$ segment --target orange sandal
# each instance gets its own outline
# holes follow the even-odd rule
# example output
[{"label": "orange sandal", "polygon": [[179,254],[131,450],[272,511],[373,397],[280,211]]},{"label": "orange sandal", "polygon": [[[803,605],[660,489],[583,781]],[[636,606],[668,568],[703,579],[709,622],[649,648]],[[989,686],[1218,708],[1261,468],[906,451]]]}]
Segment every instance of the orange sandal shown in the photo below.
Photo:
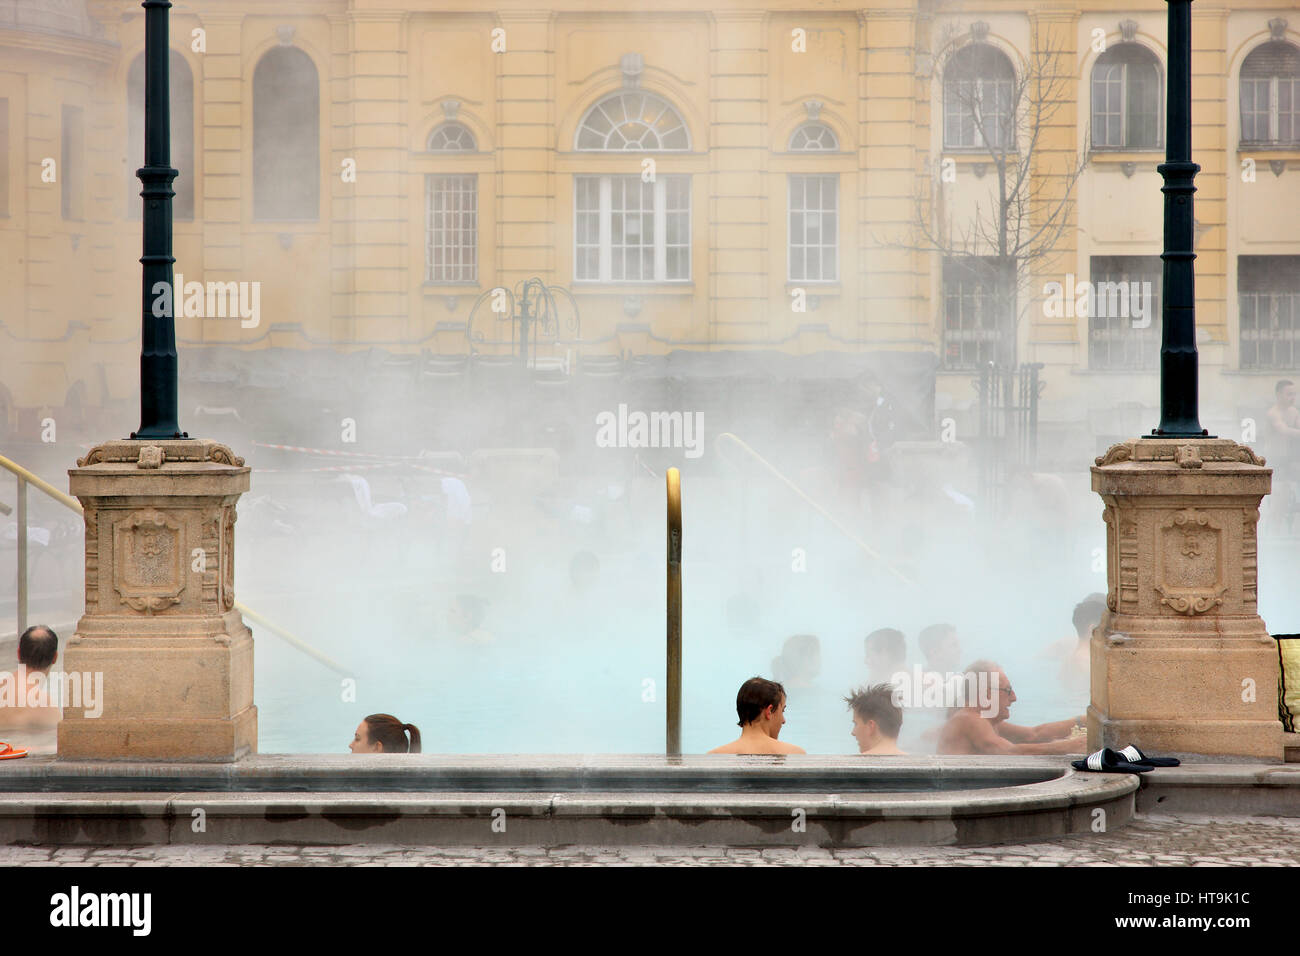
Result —
[{"label": "orange sandal", "polygon": [[27,756],[28,751],[24,749],[14,749],[8,743],[0,741],[0,760],[14,759]]}]

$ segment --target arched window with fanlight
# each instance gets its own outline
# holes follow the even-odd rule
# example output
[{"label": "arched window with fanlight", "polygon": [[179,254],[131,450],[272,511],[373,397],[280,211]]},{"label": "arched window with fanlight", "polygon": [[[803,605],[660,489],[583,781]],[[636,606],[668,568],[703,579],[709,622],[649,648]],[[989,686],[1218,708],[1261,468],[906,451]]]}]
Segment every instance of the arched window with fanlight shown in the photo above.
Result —
[{"label": "arched window with fanlight", "polygon": [[432,152],[469,152],[476,151],[477,145],[472,132],[464,124],[452,121],[443,123],[433,130],[427,143],[427,151]]},{"label": "arched window with fanlight", "polygon": [[1240,74],[1241,143],[1254,145],[1293,146],[1300,144],[1300,48],[1285,40],[1271,40],[1254,49],[1243,61]]},{"label": "arched window with fanlight", "polygon": [[[685,282],[691,279],[691,176],[660,173],[647,183],[640,175],[577,175],[574,179],[574,279],[578,282]],[[602,98],[587,111],[575,132],[575,150],[582,152],[657,152],[690,151],[690,133],[679,111],[661,96],[637,89],[626,89]]]},{"label": "arched window with fanlight", "polygon": [[575,149],[579,151],[684,151],[690,149],[689,131],[679,112],[661,96],[641,90],[623,90],[600,100],[589,109],[579,125],[575,139]]},{"label": "arched window with fanlight", "polygon": [[256,65],[253,80],[253,197],[255,218],[262,220],[315,220],[319,218],[320,177],[319,78],[314,62],[304,51],[292,46],[278,46],[268,51]]},{"label": "arched window with fanlight", "polygon": [[808,122],[797,127],[791,137],[788,148],[792,152],[831,152],[838,151],[839,145],[838,140],[833,130],[824,123],[816,122]]},{"label": "arched window with fanlight", "polygon": [[1014,97],[1015,77],[1014,68],[1006,55],[990,43],[979,41],[962,46],[950,57],[943,75],[944,148],[978,148],[1001,149],[1014,148]]},{"label": "arched window with fanlight", "polygon": [[1091,84],[1092,146],[1099,149],[1143,149],[1159,147],[1161,140],[1161,69],[1155,54],[1140,43],[1124,42],[1109,47],[1098,59],[1093,67]]},{"label": "arched window with fanlight", "polygon": [[[169,58],[171,122],[171,165],[179,171],[174,183],[173,215],[176,220],[193,220],[195,213],[195,187],[196,177],[194,135],[194,85],[192,72],[186,59],[173,49]],[[145,151],[144,109],[145,105],[145,57],[142,52],[131,62],[127,77],[127,207],[129,218],[140,219],[142,215],[141,183],[136,173],[144,165]]]}]

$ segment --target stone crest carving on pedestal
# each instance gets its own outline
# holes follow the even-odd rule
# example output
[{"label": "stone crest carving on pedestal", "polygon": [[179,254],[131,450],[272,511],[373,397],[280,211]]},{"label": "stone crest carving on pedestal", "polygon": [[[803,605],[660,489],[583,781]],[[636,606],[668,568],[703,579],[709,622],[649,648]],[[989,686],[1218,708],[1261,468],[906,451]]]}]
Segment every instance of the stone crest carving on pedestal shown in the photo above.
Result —
[{"label": "stone crest carving on pedestal", "polygon": [[157,509],[147,508],[132,513],[114,523],[114,586],[120,596],[121,602],[138,611],[157,612],[180,603],[180,594],[185,586],[185,555],[180,524]]},{"label": "stone crest carving on pedestal", "polygon": [[1222,604],[1228,585],[1223,581],[1224,561],[1224,531],[1210,519],[1209,514],[1188,507],[1166,518],[1161,527],[1159,543],[1156,553],[1157,561],[1155,590],[1161,594],[1161,602],[1179,613],[1191,615],[1200,614]]}]

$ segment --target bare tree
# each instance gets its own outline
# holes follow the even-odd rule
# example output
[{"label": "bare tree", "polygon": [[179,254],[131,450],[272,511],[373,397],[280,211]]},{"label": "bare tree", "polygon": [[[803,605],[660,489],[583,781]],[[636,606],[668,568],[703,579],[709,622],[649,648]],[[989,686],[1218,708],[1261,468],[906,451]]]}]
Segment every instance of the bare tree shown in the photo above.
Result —
[{"label": "bare tree", "polygon": [[889,244],[926,252],[937,252],[955,268],[967,270],[972,281],[983,290],[975,305],[980,331],[993,346],[993,355],[980,348],[979,362],[994,360],[1007,366],[1016,363],[1016,332],[1033,296],[1024,295],[1039,265],[1053,256],[1058,242],[1070,222],[1075,186],[1086,164],[1088,143],[1059,170],[1044,170],[1045,139],[1059,123],[1058,114],[1078,100],[1072,56],[1051,33],[1036,37],[1031,52],[1018,68],[1006,72],[1002,56],[973,29],[968,43],[954,26],[943,34],[938,49],[949,52],[942,73],[936,69],[932,76],[942,84],[941,113],[946,147],[987,157],[994,178],[988,196],[976,200],[972,217],[957,223],[943,202],[941,188],[931,197],[917,194],[914,241]]}]

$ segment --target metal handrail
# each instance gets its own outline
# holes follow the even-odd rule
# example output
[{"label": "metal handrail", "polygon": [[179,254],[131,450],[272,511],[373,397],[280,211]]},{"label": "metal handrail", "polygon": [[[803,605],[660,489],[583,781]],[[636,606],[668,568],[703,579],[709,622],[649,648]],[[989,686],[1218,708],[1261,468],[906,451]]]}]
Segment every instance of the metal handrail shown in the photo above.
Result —
[{"label": "metal handrail", "polygon": [[760,464],[765,470],[793,492],[872,559],[884,565],[888,571],[901,581],[913,588],[919,587],[914,581],[906,576],[888,559],[871,548],[855,533],[844,525],[832,514],[813,499],[745,442],[732,433],[721,433],[715,441],[715,447],[721,444],[724,438],[730,440]]},{"label": "metal handrail", "polygon": [[668,468],[666,475],[667,507],[667,596],[666,604],[667,616],[666,651],[667,673],[666,730],[666,753],[670,756],[681,756],[682,636],[682,590],[681,586],[682,528],[680,474],[678,468]]},{"label": "metal handrail", "polygon": [[[21,634],[27,628],[28,594],[27,567],[27,484],[33,486],[64,506],[80,515],[85,512],[81,504],[76,498],[60,491],[33,473],[0,454],[0,467],[16,476],[18,487],[17,509],[18,543],[17,578],[18,590],[17,615],[17,633]],[[244,605],[236,601],[235,609],[289,644],[342,676],[352,676],[350,672],[331,658]]]}]

